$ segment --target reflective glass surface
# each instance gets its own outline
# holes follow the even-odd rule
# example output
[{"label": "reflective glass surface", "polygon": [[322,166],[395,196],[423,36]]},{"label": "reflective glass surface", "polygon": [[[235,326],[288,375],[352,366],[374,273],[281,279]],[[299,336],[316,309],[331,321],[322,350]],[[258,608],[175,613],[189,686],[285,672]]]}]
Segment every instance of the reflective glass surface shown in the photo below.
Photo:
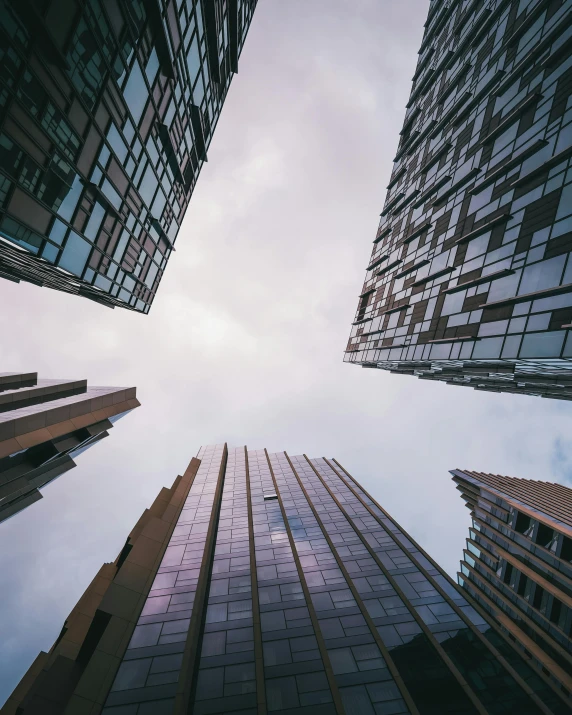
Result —
[{"label": "reflective glass surface", "polygon": [[561,713],[566,706],[462,589],[447,576],[335,461],[239,448],[229,450],[220,445],[200,449],[201,464],[104,708],[105,715],[120,714],[124,708],[137,715],[150,703],[173,714],[176,702],[187,702],[195,715],[222,713],[371,713],[439,715],[443,713]]},{"label": "reflective glass surface", "polygon": [[[205,1],[88,0],[63,23],[59,0],[38,3],[33,14],[25,6],[0,0],[0,203],[0,267],[3,274],[88,297],[109,306],[148,313],[168,261],[215,128],[256,6],[256,0],[231,0],[203,5]],[[10,248],[14,243],[25,252]]]},{"label": "reflective glass surface", "polygon": [[474,388],[572,399],[572,165],[572,111],[570,104],[572,70],[570,1],[458,0],[448,3],[432,2],[386,198],[345,355],[347,362]]}]

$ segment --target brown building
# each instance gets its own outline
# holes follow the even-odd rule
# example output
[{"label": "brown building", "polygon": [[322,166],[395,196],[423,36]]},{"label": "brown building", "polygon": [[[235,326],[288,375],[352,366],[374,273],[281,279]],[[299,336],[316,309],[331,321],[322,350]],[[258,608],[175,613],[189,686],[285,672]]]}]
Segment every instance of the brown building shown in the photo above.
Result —
[{"label": "brown building", "polygon": [[38,379],[37,373],[0,373],[0,523],[41,498],[40,488],[75,466],[74,458],[107,435],[114,422],[140,404],[136,398],[136,388],[90,387],[85,380]]},{"label": "brown building", "polygon": [[464,471],[453,470],[453,478],[472,515],[473,523],[458,578],[460,583],[495,620],[512,641],[521,647],[527,658],[569,697],[572,687],[572,489],[558,484]]},{"label": "brown building", "polygon": [[149,511],[144,513],[114,563],[105,565],[69,617],[50,652],[40,654],[2,709],[2,715],[221,715],[229,712],[238,715],[399,715],[477,714],[562,715],[570,712],[567,696],[545,673],[537,672],[480,605],[447,575],[335,460],[215,445],[203,448],[170,490],[164,489]]}]

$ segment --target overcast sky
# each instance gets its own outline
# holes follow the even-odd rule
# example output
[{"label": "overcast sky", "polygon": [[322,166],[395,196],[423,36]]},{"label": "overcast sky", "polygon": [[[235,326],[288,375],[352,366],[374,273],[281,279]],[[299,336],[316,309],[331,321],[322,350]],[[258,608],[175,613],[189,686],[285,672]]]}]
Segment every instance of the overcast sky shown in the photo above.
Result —
[{"label": "overcast sky", "polygon": [[117,423],[108,438],[78,458],[78,467],[44,490],[44,499],[0,526],[3,547],[0,552],[0,704],[9,694],[39,651],[50,649],[66,617],[103,562],[114,560],[132,526],[163,485],[168,487],[202,445],[217,442],[337,458],[452,575],[456,572],[470,517],[447,471],[462,468],[572,484],[572,405],[562,402],[511,395],[486,394],[343,364],[343,355],[390,174],[428,6],[425,0],[260,0],[240,63],[181,232],[149,317],[33,286],[0,281],[0,371],[37,371],[42,378],[87,378],[92,385],[136,386],[141,407]]}]

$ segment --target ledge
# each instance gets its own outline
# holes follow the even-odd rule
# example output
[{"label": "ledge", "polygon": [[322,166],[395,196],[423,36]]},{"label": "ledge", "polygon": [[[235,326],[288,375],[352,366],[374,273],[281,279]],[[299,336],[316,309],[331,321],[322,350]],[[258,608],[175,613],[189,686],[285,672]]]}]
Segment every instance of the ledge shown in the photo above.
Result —
[{"label": "ledge", "polygon": [[511,269],[503,269],[487,276],[483,276],[457,285],[444,291],[444,294],[451,294],[492,281],[496,280],[515,273],[515,271]]},{"label": "ledge", "polygon": [[376,244],[386,236],[390,234],[392,230],[392,227],[389,227],[385,229],[380,233],[376,237],[372,243]]},{"label": "ledge", "polygon": [[385,254],[370,264],[366,269],[366,271],[368,271],[372,270],[384,261],[388,259],[389,255],[390,254]]},{"label": "ledge", "polygon": [[406,309],[410,307],[410,304],[404,304],[404,305],[386,310],[378,314],[378,317],[384,316],[390,314]]},{"label": "ledge", "polygon": [[414,282],[411,286],[419,286],[448,274],[454,271],[456,267],[447,267],[433,274]]},{"label": "ledge", "polygon": [[482,339],[478,337],[466,336],[459,336],[461,337],[446,338],[431,340],[423,344],[436,344],[447,343],[460,342],[477,341]]},{"label": "ledge", "polygon": [[412,241],[420,235],[426,230],[427,230],[432,226],[432,222],[430,220],[426,220],[426,221],[413,229],[413,231],[404,238],[400,245],[406,244]]},{"label": "ledge", "polygon": [[544,140],[539,140],[530,147],[508,161],[503,165],[493,169],[491,173],[486,175],[482,182],[471,189],[470,194],[474,195],[479,193],[496,180],[523,162],[528,158],[550,143]]},{"label": "ledge", "polygon": [[399,272],[394,275],[394,279],[398,279],[407,275],[430,263],[430,259],[425,259],[410,267]]},{"label": "ledge", "polygon": [[520,116],[529,106],[543,98],[543,95],[539,92],[535,92],[527,97],[513,108],[513,110],[506,115],[495,128],[488,132],[478,143],[479,146],[492,142],[510,126],[517,121]]},{"label": "ledge", "polygon": [[572,283],[563,285],[530,293],[520,295],[494,302],[482,304],[478,307],[481,309],[494,307],[498,307],[525,302],[572,292]]},{"label": "ledge", "polygon": [[391,270],[403,262],[402,259],[399,259],[394,262],[393,263],[386,266],[375,274],[376,277],[379,276],[383,275]]},{"label": "ledge", "polygon": [[468,242],[487,232],[496,226],[509,221],[512,217],[510,213],[505,213],[484,224],[480,227],[462,236],[454,242],[456,245]]}]

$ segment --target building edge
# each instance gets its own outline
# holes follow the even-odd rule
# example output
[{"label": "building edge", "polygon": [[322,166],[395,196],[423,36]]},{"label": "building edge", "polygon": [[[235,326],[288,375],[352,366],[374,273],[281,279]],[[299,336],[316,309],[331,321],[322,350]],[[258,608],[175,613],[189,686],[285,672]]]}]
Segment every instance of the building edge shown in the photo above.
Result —
[{"label": "building edge", "polygon": [[22,715],[46,712],[70,715],[88,712],[95,715],[101,711],[150,589],[200,464],[200,460],[193,457],[183,475],[177,477],[170,488],[162,488],[152,505],[143,512],[114,562],[103,565],[66,620],[61,632],[49,652],[40,652],[0,711],[1,715]]}]

